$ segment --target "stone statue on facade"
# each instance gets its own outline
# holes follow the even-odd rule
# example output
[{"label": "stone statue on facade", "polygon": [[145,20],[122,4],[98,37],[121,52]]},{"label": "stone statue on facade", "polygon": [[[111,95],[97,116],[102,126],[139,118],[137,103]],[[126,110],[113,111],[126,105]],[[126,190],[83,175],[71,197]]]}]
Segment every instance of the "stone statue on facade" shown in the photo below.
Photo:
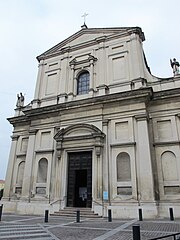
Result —
[{"label": "stone statue on facade", "polygon": [[180,74],[179,69],[180,65],[178,61],[177,61],[174,57],[172,61],[170,58],[170,63],[173,70],[174,77],[175,76],[177,75]]},{"label": "stone statue on facade", "polygon": [[19,107],[17,108],[22,107],[24,106],[24,97],[22,93],[19,94],[21,95],[17,94],[17,100],[16,107]]}]

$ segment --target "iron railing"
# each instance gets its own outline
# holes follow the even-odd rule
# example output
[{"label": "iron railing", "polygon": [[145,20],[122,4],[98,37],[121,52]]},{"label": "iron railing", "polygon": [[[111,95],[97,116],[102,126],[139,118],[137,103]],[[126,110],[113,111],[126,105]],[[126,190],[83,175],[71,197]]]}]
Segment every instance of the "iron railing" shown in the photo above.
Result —
[{"label": "iron railing", "polygon": [[162,236],[157,237],[155,238],[151,238],[147,240],[155,240],[164,239],[168,238],[169,240],[169,238],[175,240],[180,240],[180,231],[179,233],[175,233]]}]

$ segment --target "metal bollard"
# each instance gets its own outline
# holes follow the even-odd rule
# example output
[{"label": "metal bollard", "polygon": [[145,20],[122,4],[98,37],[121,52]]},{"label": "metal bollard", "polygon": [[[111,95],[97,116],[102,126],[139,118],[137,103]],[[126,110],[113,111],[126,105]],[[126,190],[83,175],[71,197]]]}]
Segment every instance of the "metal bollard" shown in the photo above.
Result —
[{"label": "metal bollard", "polygon": [[133,231],[133,240],[140,240],[141,236],[140,238],[140,226],[138,225],[134,225],[133,227],[132,225]]},{"label": "metal bollard", "polygon": [[112,222],[112,216],[111,209],[108,209],[108,222]]},{"label": "metal bollard", "polygon": [[174,221],[174,219],[173,208],[169,208],[170,220],[173,221]]},{"label": "metal bollard", "polygon": [[80,222],[80,210],[77,210],[76,217],[76,222]]},{"label": "metal bollard", "polygon": [[48,222],[48,220],[49,210],[45,210],[45,217],[44,222]]},{"label": "metal bollard", "polygon": [[0,207],[0,220],[1,222],[2,215],[3,203]]},{"label": "metal bollard", "polygon": [[142,209],[137,210],[139,211],[139,221],[143,221],[142,213]]}]

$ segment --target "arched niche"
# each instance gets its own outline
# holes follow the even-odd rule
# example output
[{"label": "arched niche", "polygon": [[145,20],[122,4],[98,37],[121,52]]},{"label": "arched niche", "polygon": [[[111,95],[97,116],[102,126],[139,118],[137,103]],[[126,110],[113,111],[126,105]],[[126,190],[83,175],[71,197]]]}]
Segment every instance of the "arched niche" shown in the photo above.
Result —
[{"label": "arched niche", "polygon": [[131,181],[131,173],[130,162],[130,158],[129,154],[125,152],[120,152],[122,153],[119,153],[116,160],[117,168],[117,181],[120,182],[127,181]]},{"label": "arched niche", "polygon": [[174,153],[170,151],[165,151],[161,156],[162,170],[163,176],[163,180],[166,181],[176,181],[178,180],[177,163],[176,157]]},{"label": "arched niche", "polygon": [[47,176],[48,164],[48,160],[45,158],[41,158],[38,163],[38,172],[37,179],[37,183],[46,183],[47,181]]},{"label": "arched niche", "polygon": [[18,166],[17,178],[16,183],[22,186],[24,174],[25,162],[26,161],[21,161]]}]

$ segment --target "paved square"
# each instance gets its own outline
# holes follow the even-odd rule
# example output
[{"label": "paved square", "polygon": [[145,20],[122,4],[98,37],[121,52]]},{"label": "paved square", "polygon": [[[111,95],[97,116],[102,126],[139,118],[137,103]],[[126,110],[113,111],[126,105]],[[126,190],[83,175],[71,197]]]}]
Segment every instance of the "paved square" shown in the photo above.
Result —
[{"label": "paved square", "polygon": [[0,240],[23,240],[27,239],[38,240],[59,240],[57,239],[66,240],[105,240],[103,239],[112,240],[129,240],[133,239],[132,232],[132,226],[139,224],[141,231],[141,239],[145,240],[156,237],[170,234],[180,232],[180,220],[173,221],[165,220],[145,220],[140,223],[137,219],[129,220],[125,220],[115,219],[111,222],[109,222],[104,218],[95,219],[81,218],[81,222],[77,224],[75,218],[56,216],[49,216],[48,224],[44,222],[44,216],[31,216],[23,215],[7,214],[3,214],[2,219],[0,223]]}]

